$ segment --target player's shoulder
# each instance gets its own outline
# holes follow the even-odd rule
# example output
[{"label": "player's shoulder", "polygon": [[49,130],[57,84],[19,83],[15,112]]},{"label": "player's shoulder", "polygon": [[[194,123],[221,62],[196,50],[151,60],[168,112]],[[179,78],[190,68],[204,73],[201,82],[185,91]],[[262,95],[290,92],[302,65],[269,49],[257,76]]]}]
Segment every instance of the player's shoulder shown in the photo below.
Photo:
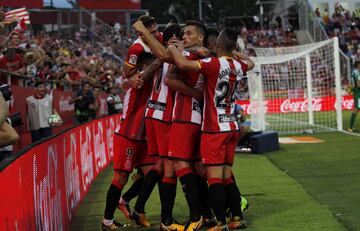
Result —
[{"label": "player's shoulder", "polygon": [[134,50],[143,51],[141,52],[146,52],[150,53],[151,51],[149,47],[145,44],[141,38],[137,38],[130,47],[129,49]]}]

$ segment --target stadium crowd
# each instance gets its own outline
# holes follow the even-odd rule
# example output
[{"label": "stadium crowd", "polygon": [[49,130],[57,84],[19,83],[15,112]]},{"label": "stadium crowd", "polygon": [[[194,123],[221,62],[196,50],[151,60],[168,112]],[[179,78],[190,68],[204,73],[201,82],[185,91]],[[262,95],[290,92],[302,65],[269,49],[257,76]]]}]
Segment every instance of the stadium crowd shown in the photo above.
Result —
[{"label": "stadium crowd", "polygon": [[352,59],[353,63],[360,58],[360,9],[355,9],[352,15],[349,10],[344,9],[339,3],[335,8],[335,12],[333,15],[329,15],[327,8],[322,13],[318,8],[315,10],[315,14],[322,24],[324,26],[325,30],[329,37],[337,36],[339,39],[339,45],[342,50],[346,55]]}]

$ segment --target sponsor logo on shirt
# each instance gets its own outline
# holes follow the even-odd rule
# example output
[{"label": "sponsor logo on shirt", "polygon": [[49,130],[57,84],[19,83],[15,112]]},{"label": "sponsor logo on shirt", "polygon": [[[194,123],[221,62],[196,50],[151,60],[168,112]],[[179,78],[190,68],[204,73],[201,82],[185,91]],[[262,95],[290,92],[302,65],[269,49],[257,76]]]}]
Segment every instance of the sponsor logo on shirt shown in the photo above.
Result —
[{"label": "sponsor logo on shirt", "polygon": [[236,120],[236,118],[234,114],[229,114],[231,115],[225,114],[220,114],[219,117],[219,121],[220,123],[235,122]]},{"label": "sponsor logo on shirt", "polygon": [[201,107],[199,103],[195,102],[193,102],[193,106],[192,110],[193,110],[197,112],[202,113]]},{"label": "sponsor logo on shirt", "polygon": [[153,109],[161,111],[165,111],[166,107],[166,103],[159,102],[151,100],[149,100],[147,107],[151,109]]}]

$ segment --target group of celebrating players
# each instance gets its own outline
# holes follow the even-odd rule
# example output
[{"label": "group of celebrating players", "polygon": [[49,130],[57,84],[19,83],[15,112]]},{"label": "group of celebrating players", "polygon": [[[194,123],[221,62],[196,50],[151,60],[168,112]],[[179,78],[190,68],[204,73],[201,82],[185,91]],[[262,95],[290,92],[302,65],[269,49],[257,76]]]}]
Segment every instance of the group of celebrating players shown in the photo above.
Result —
[{"label": "group of celebrating players", "polygon": [[[239,80],[245,76],[247,71],[253,68],[254,64],[247,56],[236,51],[237,33],[227,28],[219,33],[213,29],[207,29],[202,23],[195,21],[188,21],[183,29],[179,24],[168,25],[162,33],[158,32],[157,24],[153,17],[142,15],[133,26],[139,36],[129,49],[124,68],[124,75],[128,85],[124,103],[124,107],[121,124],[114,136],[114,176],[107,194],[105,211],[102,226],[102,230],[114,230],[126,227],[114,220],[114,214],[117,207],[129,219],[144,227],[151,227],[145,215],[145,205],[156,184],[158,184],[161,207],[161,219],[160,230],[170,231],[197,230],[203,227],[213,230],[241,229],[247,227],[243,212],[248,205],[246,199],[241,196],[231,169],[234,159],[234,153],[239,137],[239,124],[234,113],[235,103],[234,94]],[[190,213],[189,220],[185,225],[177,223],[172,214],[175,200],[177,178],[181,183]],[[121,196],[122,191],[134,167],[138,170],[133,176],[133,185]],[[129,201],[137,196],[133,211],[129,206]]]}]

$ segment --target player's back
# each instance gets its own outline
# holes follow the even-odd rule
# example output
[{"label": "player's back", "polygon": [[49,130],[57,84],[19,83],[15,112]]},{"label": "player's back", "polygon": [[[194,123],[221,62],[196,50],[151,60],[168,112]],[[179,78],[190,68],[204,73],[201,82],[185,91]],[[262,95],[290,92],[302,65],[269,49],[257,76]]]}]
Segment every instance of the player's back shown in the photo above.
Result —
[{"label": "player's back", "polygon": [[144,123],[145,113],[147,102],[150,94],[151,84],[144,84],[143,88],[137,89],[130,87],[127,91],[124,100],[124,105],[121,124],[119,134],[132,139],[139,140],[144,140]]},{"label": "player's back", "polygon": [[171,123],[173,105],[174,97],[174,92],[165,84],[165,80],[166,74],[169,68],[169,63],[164,63],[162,67],[155,72],[152,83],[151,95],[150,95],[146,111],[146,117],[159,120],[164,122]]},{"label": "player's back", "polygon": [[223,57],[217,58],[209,58],[200,60],[199,62],[201,66],[201,71],[204,75],[205,83],[205,100],[202,129],[205,132],[221,132],[238,130],[238,127],[234,113],[235,101],[234,93],[238,85],[238,81],[245,75],[245,71],[247,68],[245,63],[239,62],[230,57]]}]

